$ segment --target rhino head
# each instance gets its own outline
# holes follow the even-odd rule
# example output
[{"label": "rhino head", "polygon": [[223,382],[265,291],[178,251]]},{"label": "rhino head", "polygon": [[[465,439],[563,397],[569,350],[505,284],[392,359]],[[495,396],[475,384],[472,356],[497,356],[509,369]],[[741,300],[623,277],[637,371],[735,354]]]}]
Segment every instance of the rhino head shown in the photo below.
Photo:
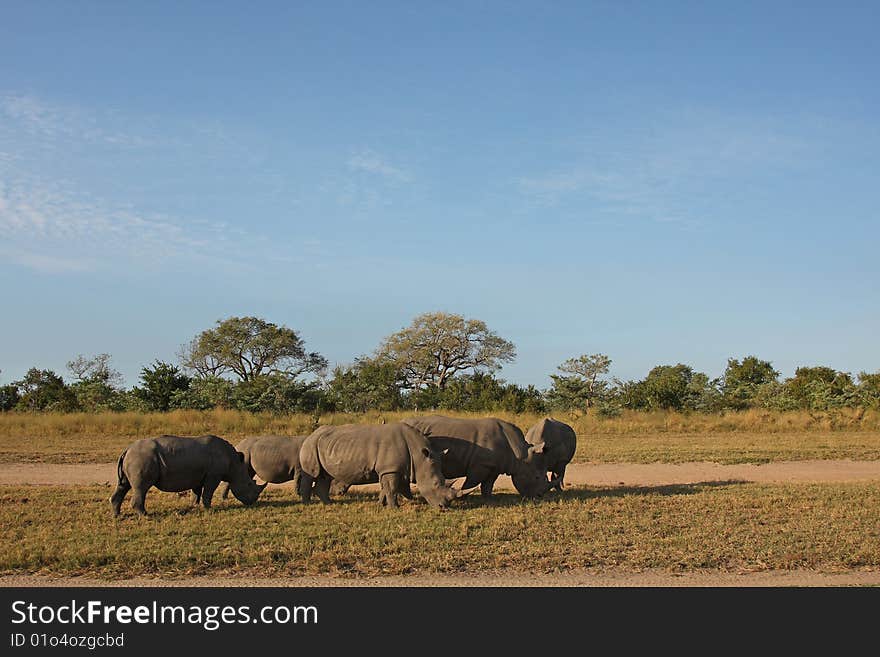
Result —
[{"label": "rhino head", "polygon": [[445,479],[442,472],[440,455],[426,447],[420,447],[412,456],[415,478],[420,493],[430,505],[443,509],[447,508],[452,500],[467,494],[452,488],[445,483]]},{"label": "rhino head", "polygon": [[267,484],[257,485],[248,472],[247,467],[244,463],[244,455],[236,451],[232,458],[229,470],[227,474],[230,490],[237,499],[245,505],[252,505],[257,499]]},{"label": "rhino head", "polygon": [[518,461],[511,478],[515,488],[519,493],[525,497],[540,497],[547,493],[554,484],[556,479],[548,480],[545,469],[537,467],[534,462],[522,461]]},{"label": "rhino head", "polygon": [[547,461],[544,442],[532,445],[529,445],[527,455],[525,462],[531,465],[541,472],[546,472],[547,470],[546,465]]}]

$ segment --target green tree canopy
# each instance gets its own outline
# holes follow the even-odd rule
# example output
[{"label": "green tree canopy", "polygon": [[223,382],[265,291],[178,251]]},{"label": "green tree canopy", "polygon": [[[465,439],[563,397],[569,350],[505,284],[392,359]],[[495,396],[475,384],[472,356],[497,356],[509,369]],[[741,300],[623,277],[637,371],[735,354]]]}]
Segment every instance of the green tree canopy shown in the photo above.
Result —
[{"label": "green tree canopy", "polygon": [[778,381],[779,374],[772,366],[769,361],[761,360],[754,356],[746,356],[741,360],[730,358],[722,378],[721,387],[724,403],[728,407],[736,409],[743,409],[753,405],[760,387]]},{"label": "green tree canopy", "polygon": [[184,392],[189,388],[190,378],[175,365],[161,361],[157,359],[152,365],[143,367],[140,376],[141,386],[134,388],[134,394],[142,403],[147,410],[162,411],[168,411],[172,406],[172,402],[176,393]]},{"label": "green tree canopy", "polygon": [[576,358],[570,358],[556,368],[564,374],[551,374],[552,384],[551,389],[547,392],[548,401],[552,407],[569,410],[574,409],[588,409],[595,405],[597,401],[601,399],[608,387],[608,383],[601,378],[608,373],[612,361],[607,355],[601,354],[583,355]]},{"label": "green tree canopy", "polygon": [[692,367],[680,363],[676,365],[662,365],[654,367],[642,382],[645,398],[650,408],[681,410],[687,406],[691,382],[695,373]]},{"label": "green tree canopy", "polygon": [[410,325],[386,338],[377,350],[376,355],[379,360],[392,363],[402,373],[402,386],[411,390],[434,386],[442,390],[456,373],[469,370],[473,372],[490,372],[498,370],[505,363],[513,361],[515,357],[515,348],[513,344],[491,331],[483,321],[445,312],[432,312],[418,315]]},{"label": "green tree canopy", "polygon": [[295,330],[268,322],[256,317],[232,317],[218,321],[215,327],[202,332],[182,348],[180,355],[181,365],[201,378],[231,374],[243,382],[265,375],[279,375],[295,378],[306,373],[319,373],[327,367],[327,360],[317,352],[306,352],[304,342]]},{"label": "green tree canopy", "polygon": [[365,412],[369,410],[394,410],[403,406],[400,387],[402,376],[396,365],[392,362],[362,356],[349,366],[337,366],[333,371],[332,377],[328,385],[328,401],[338,410],[344,412]]},{"label": "green tree canopy", "polygon": [[61,377],[51,370],[41,370],[37,368],[30,368],[22,379],[13,383],[18,389],[20,397],[18,404],[18,408],[29,411],[47,411],[70,412],[78,409],[77,397]]}]

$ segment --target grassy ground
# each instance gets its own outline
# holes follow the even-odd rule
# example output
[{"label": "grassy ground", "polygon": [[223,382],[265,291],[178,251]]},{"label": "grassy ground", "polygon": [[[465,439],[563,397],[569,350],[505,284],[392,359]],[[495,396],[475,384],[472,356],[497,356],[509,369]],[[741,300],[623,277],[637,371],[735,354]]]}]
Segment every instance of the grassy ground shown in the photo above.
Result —
[{"label": "grassy ground", "polygon": [[0,573],[32,573],[118,577],[245,573],[265,575],[305,574],[360,575],[466,572],[505,568],[543,572],[585,567],[611,567],[634,571],[651,568],[684,571],[704,569],[760,570],[806,568],[827,571],[880,567],[880,482],[830,485],[764,485],[730,482],[649,488],[580,488],[541,502],[522,501],[514,494],[500,494],[493,505],[473,496],[444,514],[416,502],[396,511],[381,509],[372,495],[352,495],[327,507],[317,504],[303,506],[283,490],[269,491],[258,505],[248,508],[230,500],[209,511],[189,508],[187,499],[153,490],[146,499],[151,518],[136,518],[127,504],[119,521],[110,516],[107,487],[0,487]]},{"label": "grassy ground", "polygon": [[[712,460],[725,463],[764,462],[775,460],[822,459],[880,459],[880,412],[847,410],[831,413],[773,413],[754,411],[722,415],[663,413],[627,413],[619,417],[603,419],[593,416],[557,415],[574,427],[580,439],[575,461],[634,462]],[[113,461],[133,439],[167,433],[182,435],[217,434],[234,442],[245,436],[273,433],[288,435],[306,434],[319,424],[392,422],[412,414],[404,413],[333,414],[317,417],[306,415],[274,416],[222,410],[208,411],[177,411],[170,413],[42,414],[0,413],[0,462],[37,462],[60,463]],[[498,413],[525,431],[540,418],[536,415],[513,415]]]}]

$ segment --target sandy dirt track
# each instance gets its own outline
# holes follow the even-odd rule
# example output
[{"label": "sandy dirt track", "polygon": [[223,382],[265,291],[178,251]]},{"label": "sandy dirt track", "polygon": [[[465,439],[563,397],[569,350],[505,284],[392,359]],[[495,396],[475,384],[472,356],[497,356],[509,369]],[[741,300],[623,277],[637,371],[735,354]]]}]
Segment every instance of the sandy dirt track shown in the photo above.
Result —
[{"label": "sandy dirt track", "polygon": [[[814,482],[836,482],[880,480],[880,461],[823,460],[819,461],[783,461],[758,465],[752,464],[724,465],[710,462],[633,464],[629,463],[595,464],[573,464],[568,467],[565,479],[567,485],[628,486],[651,486],[720,481],[740,481],[765,483]],[[116,463],[90,464],[49,464],[22,463],[18,464],[0,464],[0,485],[65,485],[116,484]],[[502,476],[495,487],[501,489],[513,489],[509,477]]]},{"label": "sandy dirt track", "polygon": [[663,571],[649,571],[636,573],[611,570],[574,570],[562,573],[534,574],[519,572],[496,572],[443,575],[433,574],[363,578],[338,578],[323,576],[280,578],[266,578],[241,576],[219,577],[213,576],[177,579],[137,578],[111,581],[81,577],[52,578],[38,575],[22,575],[0,576],[0,587],[81,586],[137,586],[170,587],[179,586],[224,587],[235,586],[258,587],[489,587],[497,586],[510,587],[777,587],[880,586],[880,571],[854,571],[842,573],[824,573],[806,570],[745,572],[704,571],[676,574]]}]

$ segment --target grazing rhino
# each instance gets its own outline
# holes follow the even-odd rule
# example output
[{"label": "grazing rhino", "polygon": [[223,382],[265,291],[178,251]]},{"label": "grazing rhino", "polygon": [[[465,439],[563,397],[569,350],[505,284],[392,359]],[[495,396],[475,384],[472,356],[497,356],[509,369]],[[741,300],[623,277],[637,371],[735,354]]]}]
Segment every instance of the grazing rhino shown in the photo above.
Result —
[{"label": "grazing rhino", "polygon": [[[275,484],[293,481],[295,488],[298,492],[301,472],[300,463],[300,449],[306,437],[302,436],[271,436],[246,437],[236,445],[235,449],[243,455],[243,461],[251,478],[258,476],[262,481]],[[221,487],[223,500],[227,498],[230,486],[227,482]]]},{"label": "grazing rhino", "polygon": [[540,497],[548,491],[551,484],[547,481],[546,472],[536,464],[542,447],[529,445],[518,427],[508,422],[495,418],[463,419],[436,415],[410,418],[402,421],[426,435],[435,451],[443,452],[442,465],[443,474],[447,478],[467,477],[461,489],[468,489],[480,485],[482,495],[490,497],[495,482],[500,474],[509,474],[517,491],[525,497]]},{"label": "grazing rhino", "polygon": [[533,446],[542,446],[541,456],[535,459],[536,464],[543,461],[545,471],[552,473],[556,480],[553,486],[562,491],[567,463],[571,461],[575,453],[577,445],[576,433],[572,427],[560,421],[548,417],[543,419],[529,429],[525,436],[526,441]]},{"label": "grazing rhino", "polygon": [[324,504],[330,502],[329,492],[331,479],[347,486],[379,482],[381,486],[380,504],[398,507],[398,494],[412,500],[411,483],[416,483],[420,493],[429,504],[445,509],[451,501],[463,494],[446,485],[441,469],[439,455],[434,453],[424,435],[401,422],[381,425],[362,425],[354,424],[318,427],[304,442],[300,454],[302,477],[300,492],[304,502],[310,502],[312,486]]},{"label": "grazing rhino", "polygon": [[123,501],[129,490],[133,489],[132,507],[141,515],[147,515],[144,504],[147,490],[153,486],[165,492],[177,492],[192,490],[196,505],[200,499],[205,508],[210,508],[212,495],[222,480],[228,482],[235,497],[246,505],[253,504],[266,485],[258,486],[249,476],[241,454],[228,442],[216,436],[209,435],[192,438],[166,435],[155,438],[145,438],[133,442],[119,457],[117,466],[118,486],[110,499],[113,515],[118,515]]}]

